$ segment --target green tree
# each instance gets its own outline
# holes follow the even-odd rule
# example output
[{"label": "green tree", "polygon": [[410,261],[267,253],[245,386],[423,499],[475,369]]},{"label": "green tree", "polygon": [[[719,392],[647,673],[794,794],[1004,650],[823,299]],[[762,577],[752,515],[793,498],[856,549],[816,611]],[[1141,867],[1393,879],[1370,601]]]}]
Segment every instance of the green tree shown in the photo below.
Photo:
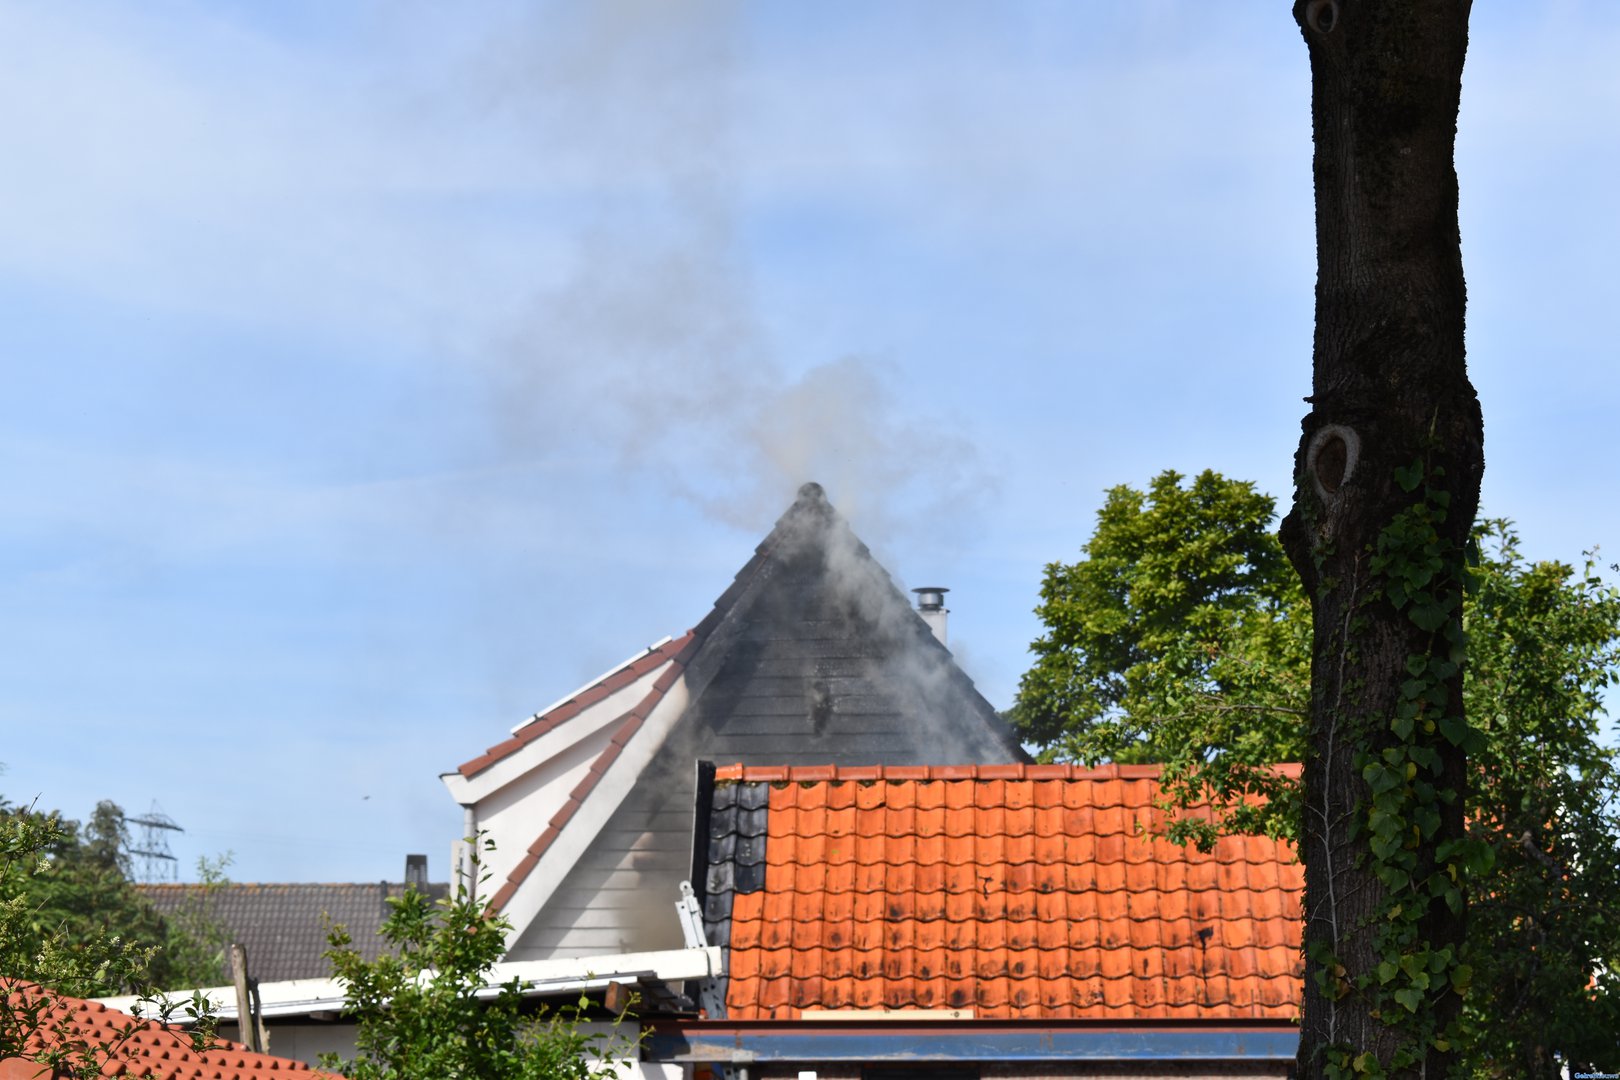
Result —
[{"label": "green tree", "polygon": [[[1310,611],[1273,531],[1274,500],[1252,486],[1206,470],[1184,486],[1182,476],[1169,470],[1154,479],[1145,493],[1124,485],[1110,489],[1080,562],[1047,565],[1037,611],[1047,631],[1030,646],[1037,660],[1022,679],[1011,719],[1050,759],[1163,763],[1167,782],[1191,805],[1208,789],[1227,795],[1248,791],[1269,796],[1270,815],[1262,821],[1253,805],[1224,798],[1245,829],[1277,833],[1295,818],[1277,809],[1297,799],[1297,787],[1284,783],[1267,765],[1303,756],[1303,714],[1309,693]],[[1197,818],[1182,817],[1177,831],[1210,843],[1215,832]]]},{"label": "green tree", "polygon": [[586,1002],[538,1016],[524,1010],[521,981],[512,979],[496,987],[494,997],[482,997],[495,965],[505,953],[506,920],[464,892],[435,904],[414,889],[389,900],[392,909],[380,932],[393,949],[374,961],[365,961],[342,926],[331,929],[327,955],[348,996],[346,1012],[357,1020],[357,1056],[349,1061],[327,1054],[321,1064],[354,1080],[582,1080],[591,1076],[618,1075],[613,1067],[594,1073],[587,1064],[597,1051],[633,1054],[633,1047],[603,1043],[577,1026]]},{"label": "green tree", "polygon": [[[1268,766],[1303,758],[1311,649],[1309,615],[1271,540],[1272,500],[1208,472],[1186,489],[1174,473],[1163,474],[1144,493],[1113,488],[1080,563],[1048,567],[1038,610],[1048,630],[1035,645],[1036,663],[1022,684],[1012,718],[1056,760],[1163,762],[1167,800],[1180,811],[1172,835],[1207,844],[1222,832],[1265,831],[1298,839],[1302,813],[1297,784]],[[1590,556],[1582,567],[1526,560],[1509,522],[1496,520],[1477,528],[1478,559],[1464,613],[1471,659],[1464,684],[1469,716],[1483,735],[1472,765],[1466,817],[1470,837],[1489,846],[1495,865],[1475,884],[1467,939],[1474,984],[1467,994],[1465,1063],[1478,1076],[1557,1076],[1559,1063],[1600,1065],[1620,1053],[1620,829],[1615,752],[1599,743],[1603,690],[1614,681],[1620,656],[1620,596],[1597,576]],[[1070,678],[1126,688],[1114,701],[1064,716],[1053,703],[1100,700],[1090,689],[1057,686]],[[1245,797],[1256,792],[1271,800],[1259,807]],[[1239,578],[1237,589],[1209,586]],[[1214,805],[1213,819],[1193,807]]]},{"label": "green tree", "polygon": [[123,812],[114,802],[102,801],[86,824],[27,808],[5,807],[0,811],[18,849],[0,884],[0,899],[11,907],[6,971],[33,970],[28,957],[51,956],[51,968],[32,977],[66,993],[89,997],[129,993],[162,971],[158,950],[168,933],[162,919],[126,876],[123,851],[126,838]]},{"label": "green tree", "polygon": [[[0,1060],[24,1058],[48,1067],[53,1076],[96,1077],[140,1026],[135,1020],[104,1040],[89,1040],[51,1021],[50,1012],[59,994],[83,995],[130,990],[146,993],[155,948],[121,934],[115,923],[94,921],[95,903],[106,902],[111,918],[130,914],[128,897],[115,882],[128,883],[119,868],[122,815],[114,804],[102,803],[86,830],[53,814],[15,807],[0,799]],[[194,1024],[193,1042],[200,1047],[211,1041],[214,1021],[205,1001],[195,996],[190,1003],[158,1003],[150,1010],[161,1023],[184,1011]],[[133,917],[147,929],[146,914],[136,911]]]},{"label": "green tree", "polygon": [[[229,856],[198,861],[203,893],[168,920],[137,890],[130,876],[126,815],[117,803],[103,799],[84,823],[27,808],[11,807],[0,800],[0,813],[14,829],[37,839],[41,845],[28,868],[16,867],[0,883],[0,898],[15,901],[19,914],[12,928],[20,955],[37,955],[50,943],[64,965],[52,974],[55,989],[80,996],[105,996],[134,992],[138,984],[170,988],[190,988],[224,983],[223,950],[227,933],[212,916],[211,891],[223,883]],[[107,963],[101,949],[110,936],[143,960],[136,968]]]},{"label": "green tree", "polygon": [[1620,655],[1620,595],[1599,578],[1591,555],[1578,567],[1556,562],[1527,562],[1507,521],[1491,521],[1482,526],[1484,549],[1464,618],[1468,629],[1467,716],[1485,738],[1471,758],[1468,829],[1491,846],[1495,866],[1476,886],[1469,905],[1471,959],[1482,994],[1469,999],[1477,1071],[1486,1075],[1555,1077],[1564,1063],[1574,1071],[1595,1071],[1620,1058],[1620,785],[1616,751],[1599,744],[1604,690],[1615,682]]}]

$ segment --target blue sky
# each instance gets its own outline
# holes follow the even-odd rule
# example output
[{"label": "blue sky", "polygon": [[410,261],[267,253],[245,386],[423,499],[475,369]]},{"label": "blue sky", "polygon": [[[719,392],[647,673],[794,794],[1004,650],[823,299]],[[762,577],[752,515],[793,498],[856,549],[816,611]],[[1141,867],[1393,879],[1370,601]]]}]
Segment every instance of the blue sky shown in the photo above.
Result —
[{"label": "blue sky", "polygon": [[[819,479],[901,583],[950,585],[953,646],[992,702],[1006,705],[1025,663],[1042,565],[1077,554],[1106,486],[1211,467],[1284,496],[1309,377],[1313,258],[1307,56],[1284,3],[683,3],[18,3],[0,4],[0,260],[0,475],[8,510],[0,520],[0,793],[83,816],[103,796],[139,811],[155,799],[188,830],[174,846],[183,860],[231,849],[237,880],[397,879],[407,852],[426,851],[439,878],[460,817],[435,777],[500,739],[509,726],[643,646],[698,622],[804,479]],[[1620,406],[1615,357],[1620,8],[1594,2],[1476,5],[1458,147],[1472,370],[1487,416],[1486,511],[1516,517],[1531,557],[1574,559],[1593,543],[1620,550],[1608,438]]]}]

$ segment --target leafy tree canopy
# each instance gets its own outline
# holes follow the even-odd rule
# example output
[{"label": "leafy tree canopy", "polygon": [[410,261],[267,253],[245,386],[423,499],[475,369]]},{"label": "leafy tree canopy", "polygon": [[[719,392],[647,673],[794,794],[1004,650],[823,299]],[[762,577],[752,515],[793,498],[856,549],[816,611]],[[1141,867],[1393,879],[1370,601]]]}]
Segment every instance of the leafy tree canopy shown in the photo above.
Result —
[{"label": "leafy tree canopy", "polygon": [[[1173,787],[1180,782],[1191,805],[1207,789],[1229,796],[1252,791],[1270,796],[1269,814],[1230,797],[1234,828],[1284,834],[1292,821],[1297,793],[1265,766],[1300,759],[1305,748],[1302,720],[1309,693],[1311,628],[1309,606],[1273,532],[1274,500],[1252,486],[1206,470],[1184,486],[1182,476],[1170,470],[1155,478],[1145,493],[1122,484],[1109,490],[1083,560],[1047,566],[1036,611],[1048,630],[1030,646],[1037,660],[1022,680],[1011,720],[1048,760],[1161,762]],[[1215,834],[1196,818],[1178,821],[1178,836],[1195,835],[1207,845]]]},{"label": "leafy tree canopy", "polygon": [[[1143,492],[1124,486],[1111,489],[1080,562],[1047,567],[1037,611],[1048,629],[1031,647],[1037,660],[1021,684],[1012,719],[1048,760],[1159,762],[1172,808],[1216,807],[1177,815],[1171,835],[1207,846],[1224,831],[1297,836],[1300,814],[1298,785],[1267,766],[1303,758],[1312,624],[1308,606],[1273,534],[1274,502],[1251,485],[1206,472],[1191,480],[1166,471]],[[1496,859],[1471,898],[1468,941],[1475,982],[1466,999],[1473,1039],[1465,1063],[1477,1075],[1558,1075],[1559,1063],[1620,1061],[1620,782],[1615,752],[1599,742],[1604,692],[1620,671],[1620,594],[1601,580],[1590,554],[1581,566],[1526,560],[1509,521],[1493,520],[1476,527],[1479,556],[1464,613],[1469,655],[1464,684],[1467,714],[1485,740],[1470,762],[1469,835],[1487,841]]]},{"label": "leafy tree canopy", "polygon": [[[105,1040],[93,1040],[49,1026],[47,1018],[56,994],[87,996],[150,991],[153,970],[163,971],[159,945],[167,933],[160,918],[136,892],[125,874],[123,813],[114,803],[102,802],[86,826],[27,808],[14,807],[0,798],[0,1008],[0,1060],[23,1057],[43,1065],[53,1076],[96,1077],[140,1026],[134,1020]],[[215,1021],[204,999],[196,995],[190,1003],[155,1002],[154,1018],[165,1023],[184,1009],[195,1024],[192,1041],[201,1048],[210,1042]]]},{"label": "leafy tree canopy", "polygon": [[[35,969],[30,957],[53,955],[53,969],[33,977],[67,994],[92,997],[128,993],[140,985],[180,988],[220,985],[224,980],[223,930],[201,906],[186,906],[175,919],[165,920],[137,889],[129,874],[127,817],[118,803],[100,801],[88,821],[82,823],[50,813],[9,805],[0,800],[0,820],[19,854],[0,879],[0,902],[10,905],[5,952],[0,952],[0,974]],[[205,886],[221,884],[229,856],[199,863]],[[112,962],[105,953],[107,942],[115,940],[127,956],[127,963]],[[25,840],[35,846],[27,859],[19,857]]]},{"label": "leafy tree canopy", "polygon": [[[7,832],[17,850],[0,883],[0,902],[7,904],[6,939],[0,962],[6,972],[31,971],[35,980],[76,996],[99,996],[126,993],[160,966],[157,953],[167,934],[164,922],[128,879],[123,851],[126,838],[123,812],[115,803],[102,801],[85,824],[26,808],[8,807],[0,811]],[[36,958],[50,957],[48,969],[37,970]]]}]

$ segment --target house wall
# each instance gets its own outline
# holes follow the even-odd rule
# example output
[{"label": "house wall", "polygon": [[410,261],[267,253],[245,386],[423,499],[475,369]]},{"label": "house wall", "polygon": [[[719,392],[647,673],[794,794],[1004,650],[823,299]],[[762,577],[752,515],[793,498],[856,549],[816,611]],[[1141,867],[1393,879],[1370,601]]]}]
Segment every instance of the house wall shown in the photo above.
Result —
[{"label": "house wall", "polygon": [[689,876],[691,861],[692,800],[678,806],[665,806],[659,789],[676,784],[672,774],[652,783],[638,783],[507,954],[508,960],[534,960],[680,948],[685,944],[674,906],[679,897],[678,883]]},{"label": "house wall", "polygon": [[[350,1022],[319,1022],[291,1020],[282,1022],[272,1020],[267,1023],[268,1045],[265,1049],[270,1054],[315,1065],[322,1053],[334,1053],[344,1057],[352,1057],[355,1053],[355,1025]],[[237,1026],[233,1023],[221,1023],[217,1032],[219,1038],[236,1042],[242,1042]]]},{"label": "house wall", "polygon": [[[317,1022],[291,1020],[280,1022],[272,1021],[269,1026],[267,1052],[314,1066],[322,1053],[334,1053],[343,1058],[352,1058],[356,1052],[356,1027],[351,1021]],[[604,1072],[610,1067],[616,1069],[619,1080],[681,1080],[682,1067],[610,1057],[591,1061],[592,1071]],[[617,1025],[609,1022],[585,1022],[577,1026],[581,1032],[598,1040],[597,1045],[605,1049],[612,1044]],[[240,1042],[236,1024],[220,1024],[218,1037]]]}]

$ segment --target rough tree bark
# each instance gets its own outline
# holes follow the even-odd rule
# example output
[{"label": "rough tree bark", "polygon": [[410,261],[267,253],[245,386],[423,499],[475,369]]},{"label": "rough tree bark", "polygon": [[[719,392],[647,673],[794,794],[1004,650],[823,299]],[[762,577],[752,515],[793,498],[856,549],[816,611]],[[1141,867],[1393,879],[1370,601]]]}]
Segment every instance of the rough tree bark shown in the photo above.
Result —
[{"label": "rough tree bark", "polygon": [[1481,412],[1465,368],[1463,279],[1453,153],[1469,12],[1468,0],[1298,0],[1293,7],[1310,55],[1318,269],[1311,405],[1295,462],[1295,501],[1280,530],[1286,550],[1312,597],[1315,629],[1309,755],[1305,771],[1306,981],[1298,1075],[1442,1075],[1449,1060],[1447,1028],[1458,1012],[1463,918],[1459,892],[1444,885],[1467,875],[1459,840],[1468,730],[1463,722],[1460,611],[1464,553],[1483,471]]}]

